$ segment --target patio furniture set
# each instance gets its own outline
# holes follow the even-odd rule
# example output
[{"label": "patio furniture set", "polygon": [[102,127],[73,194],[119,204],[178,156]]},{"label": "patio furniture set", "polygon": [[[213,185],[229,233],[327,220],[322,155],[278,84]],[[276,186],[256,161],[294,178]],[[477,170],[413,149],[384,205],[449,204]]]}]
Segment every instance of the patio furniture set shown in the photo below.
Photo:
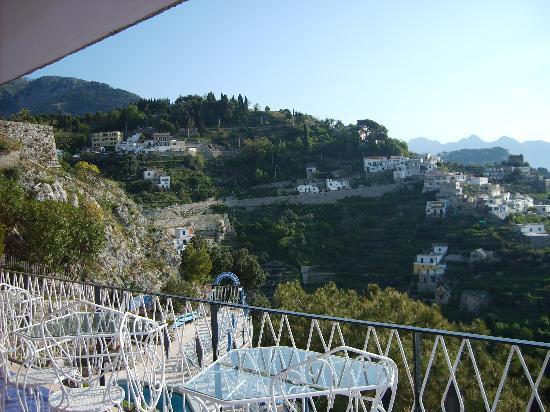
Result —
[{"label": "patio furniture set", "polygon": [[[5,283],[0,285],[0,374],[3,384],[2,402],[14,394],[5,388],[15,387],[19,410],[94,411],[100,412],[131,407],[138,411],[181,410],[162,400],[167,389],[184,397],[183,409],[196,411],[249,410],[282,411],[314,410],[391,411],[397,391],[398,371],[392,359],[342,345],[324,353],[282,346],[229,348],[225,354],[208,365],[202,366],[199,372],[182,383],[168,383],[166,370],[171,353],[165,344],[169,336],[167,324],[141,316],[82,300],[67,301],[62,307],[52,308],[26,290]],[[194,314],[187,322],[197,321]]]}]

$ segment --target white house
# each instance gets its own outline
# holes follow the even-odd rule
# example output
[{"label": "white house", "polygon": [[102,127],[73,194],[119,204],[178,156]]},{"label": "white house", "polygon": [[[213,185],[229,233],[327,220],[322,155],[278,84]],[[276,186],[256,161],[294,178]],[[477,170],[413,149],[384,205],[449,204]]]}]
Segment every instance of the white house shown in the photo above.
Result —
[{"label": "white house", "polygon": [[158,173],[154,170],[147,170],[143,171],[143,179],[146,180],[152,180],[155,176]]},{"label": "white house", "polygon": [[443,217],[446,215],[447,211],[447,200],[443,199],[435,201],[427,201],[426,208],[426,216],[429,217]]},{"label": "white house", "polygon": [[416,263],[435,265],[439,264],[442,260],[444,256],[444,254],[440,253],[436,253],[432,251],[432,252],[420,254],[417,254],[416,259]]},{"label": "white house", "polygon": [[301,184],[303,185],[298,185],[296,189],[299,193],[319,193],[320,191],[318,186],[310,184]]},{"label": "white house", "polygon": [[447,266],[441,262],[448,250],[448,246],[444,244],[434,244],[432,250],[428,253],[424,253],[416,255],[416,260],[413,264],[413,272],[418,275],[418,281],[417,286],[419,291],[435,291],[436,289],[443,281]]},{"label": "white house", "polygon": [[424,184],[422,192],[424,193],[429,192],[438,191],[441,184],[444,183],[451,183],[451,174],[445,172],[435,171],[425,175],[424,180]]},{"label": "white house", "polygon": [[169,150],[169,151],[174,152],[184,152],[186,151],[186,147],[185,142],[172,139],[171,141],[170,139]]},{"label": "white house", "polygon": [[528,223],[524,225],[517,225],[515,229],[519,230],[524,241],[534,248],[541,248],[550,247],[550,235],[546,231],[543,223]]},{"label": "white house", "polygon": [[444,244],[433,244],[433,252],[437,254],[444,255],[447,253],[448,249],[448,245]]},{"label": "white house", "polygon": [[505,204],[501,204],[490,202],[489,202],[485,204],[489,208],[489,212],[496,216],[502,220],[504,220],[507,216],[511,214],[510,208]]},{"label": "white house", "polygon": [[157,143],[163,145],[168,145],[172,138],[171,134],[168,132],[156,132],[154,133],[153,134],[153,140]]},{"label": "white house", "polygon": [[160,175],[159,177],[158,184],[157,184],[159,188],[166,189],[170,189],[170,176],[166,175]]},{"label": "white house", "polygon": [[484,170],[484,176],[488,177],[491,181],[500,181],[504,179],[506,173],[503,167],[486,167]]},{"label": "white house", "polygon": [[127,138],[126,140],[116,144],[115,149],[115,151],[120,152],[138,152],[141,147],[139,143],[139,141],[142,135],[141,133],[137,133]]},{"label": "white house", "polygon": [[187,244],[191,239],[194,235],[192,229],[184,227],[174,228],[174,247],[176,251],[180,252],[185,249]]},{"label": "white house", "polygon": [[156,170],[152,169],[148,169],[143,172],[143,180],[151,180],[153,184],[162,189],[170,189],[170,176]]},{"label": "white house", "polygon": [[476,177],[472,176],[468,178],[468,184],[475,186],[480,186],[489,184],[488,177]]},{"label": "white house", "polygon": [[533,205],[532,208],[535,209],[536,213],[541,216],[545,217],[549,217],[550,215],[550,205]]},{"label": "white house", "polygon": [[405,165],[405,158],[402,156],[393,156],[389,157],[383,156],[377,156],[375,157],[367,157],[363,158],[364,164],[364,171],[367,173],[375,173],[382,172],[388,170],[394,170],[400,165]]},{"label": "white house", "polygon": [[348,180],[341,179],[337,180],[330,179],[326,179],[326,189],[329,191],[333,191],[350,189],[350,184]]},{"label": "white house", "polygon": [[520,232],[523,239],[525,241],[533,248],[543,248],[550,247],[550,235],[546,233],[544,223],[531,223],[529,224],[516,225],[516,229]]},{"label": "white house", "polygon": [[456,172],[454,173],[450,173],[450,181],[465,182],[466,182],[467,178],[467,176],[463,173]]},{"label": "white house", "polygon": [[515,226],[517,231],[518,231],[523,235],[538,234],[542,234],[546,233],[545,229],[545,225],[542,223],[529,223],[525,224],[519,224]]}]

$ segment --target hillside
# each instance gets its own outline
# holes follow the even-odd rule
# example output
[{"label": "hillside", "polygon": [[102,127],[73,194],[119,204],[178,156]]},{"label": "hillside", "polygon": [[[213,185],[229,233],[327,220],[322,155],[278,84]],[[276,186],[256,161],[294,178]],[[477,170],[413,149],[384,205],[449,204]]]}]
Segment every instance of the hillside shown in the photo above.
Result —
[{"label": "hillside", "polygon": [[441,157],[445,162],[462,164],[463,165],[476,165],[499,164],[503,161],[507,160],[510,154],[508,150],[498,147],[483,149],[463,149],[455,151],[441,153]]},{"label": "hillside", "polygon": [[55,147],[52,127],[46,126],[0,121],[0,132],[5,140],[15,140],[21,142],[13,153],[22,148],[20,155],[9,159],[10,164],[1,161],[11,153],[0,152],[0,227],[5,235],[5,252],[24,261],[43,264],[55,271],[67,271],[68,276],[112,284],[157,289],[176,272],[178,257],[172,247],[171,240],[152,226],[118,183],[101,177],[94,166],[82,162],[71,169],[65,170],[50,160],[51,156],[33,156],[37,151],[48,152],[55,157]]},{"label": "hillside", "polygon": [[0,116],[8,116],[17,112],[22,109],[28,109],[34,114],[68,113],[74,115],[82,115],[86,113],[105,112],[118,108],[124,107],[140,98],[138,95],[121,89],[116,89],[104,83],[83,80],[69,77],[45,76],[32,80],[27,78],[19,79],[0,87]]},{"label": "hillside", "polygon": [[544,167],[550,170],[550,158],[547,153],[550,153],[550,143],[542,140],[530,141],[521,142],[510,137],[504,136],[494,141],[486,141],[475,135],[472,135],[467,138],[461,139],[455,142],[443,143],[435,140],[422,137],[411,139],[408,143],[410,150],[420,153],[434,153],[449,152],[464,149],[485,149],[494,147],[498,147],[506,149],[512,154],[523,154],[525,159],[532,167]]}]

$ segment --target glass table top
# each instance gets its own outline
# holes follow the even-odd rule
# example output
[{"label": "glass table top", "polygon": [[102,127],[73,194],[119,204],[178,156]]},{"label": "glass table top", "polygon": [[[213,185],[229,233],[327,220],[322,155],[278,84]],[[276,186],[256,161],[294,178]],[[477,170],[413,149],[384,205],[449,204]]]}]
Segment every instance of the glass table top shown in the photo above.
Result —
[{"label": "glass table top", "polygon": [[[271,387],[274,376],[290,368],[282,379],[278,379],[274,387],[274,394],[276,398],[301,394],[311,394],[327,390],[331,387],[334,392],[344,392],[352,388],[363,390],[371,386],[384,385],[389,382],[391,373],[384,364],[363,359],[347,358],[342,356],[330,355],[288,347],[264,347],[258,348],[235,349],[226,354],[181,387],[182,391],[189,394],[222,403],[232,404],[250,402],[270,401]],[[295,366],[307,360],[311,360],[307,366]]]},{"label": "glass table top", "polygon": [[[47,319],[44,324],[47,337],[51,337],[55,338],[62,337],[97,336],[109,335],[113,336],[119,333],[121,324],[125,316],[116,314],[103,312],[76,312],[61,316],[58,318]],[[41,339],[44,337],[43,324],[39,323],[18,330],[17,333],[29,339]]]}]

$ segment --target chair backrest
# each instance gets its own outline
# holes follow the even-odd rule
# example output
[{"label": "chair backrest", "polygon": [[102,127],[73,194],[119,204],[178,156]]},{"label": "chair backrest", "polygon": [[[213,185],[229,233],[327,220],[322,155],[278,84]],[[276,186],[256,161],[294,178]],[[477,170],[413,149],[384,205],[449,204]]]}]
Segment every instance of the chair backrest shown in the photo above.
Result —
[{"label": "chair backrest", "polygon": [[310,408],[315,411],[319,409],[344,409],[348,411],[384,411],[382,400],[387,390],[391,390],[391,396],[388,408],[388,412],[392,409],[396,393],[398,374],[396,364],[389,358],[364,351],[355,348],[342,346],[333,349],[327,353],[310,356],[305,361],[289,366],[283,371],[272,377],[270,388],[271,403],[269,408],[273,411],[278,411],[282,402],[287,410],[294,411]]},{"label": "chair backrest", "polygon": [[160,325],[156,321],[129,313],[126,313],[121,332],[123,365],[126,372],[128,389],[127,398],[139,411],[153,411],[162,397],[167,395],[165,388],[165,352],[164,343],[166,336],[166,324]]},{"label": "chair backrest", "polygon": [[[105,386],[110,387],[116,382],[115,375],[120,367],[121,353],[121,332],[125,314],[109,308],[83,301],[76,301],[63,308],[46,315],[41,324],[41,332],[48,357],[59,379],[67,382],[70,386],[87,387],[93,387],[103,385],[103,380],[107,380]],[[68,398],[64,385],[60,385],[64,397]]]},{"label": "chair backrest", "polygon": [[13,332],[18,329],[23,328],[30,325],[32,321],[32,297],[28,291],[5,283],[0,283],[0,350],[8,351],[12,349],[15,343],[13,340]]}]

